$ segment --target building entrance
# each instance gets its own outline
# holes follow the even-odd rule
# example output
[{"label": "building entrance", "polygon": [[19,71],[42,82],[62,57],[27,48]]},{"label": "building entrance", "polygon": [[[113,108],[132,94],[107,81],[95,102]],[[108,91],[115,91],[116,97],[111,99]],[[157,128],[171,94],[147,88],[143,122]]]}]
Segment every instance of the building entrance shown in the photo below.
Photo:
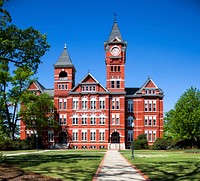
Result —
[{"label": "building entrance", "polygon": [[113,132],[111,136],[111,143],[120,143],[120,137],[118,132]]}]

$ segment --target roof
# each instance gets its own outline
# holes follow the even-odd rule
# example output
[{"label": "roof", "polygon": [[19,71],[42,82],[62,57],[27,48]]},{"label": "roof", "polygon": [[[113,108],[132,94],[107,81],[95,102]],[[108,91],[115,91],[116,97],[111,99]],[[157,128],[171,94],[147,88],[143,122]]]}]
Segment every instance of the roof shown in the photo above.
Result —
[{"label": "roof", "polygon": [[47,93],[50,97],[54,97],[54,89],[46,89],[45,88],[44,93]]},{"label": "roof", "polygon": [[119,28],[116,21],[114,21],[114,23],[109,37],[108,42],[110,42],[117,38],[118,40],[122,41],[122,37],[120,32],[119,29]]},{"label": "roof", "polygon": [[43,91],[45,88],[43,85],[36,80],[34,82],[36,86],[40,91],[40,92],[44,92]]},{"label": "roof", "polygon": [[43,93],[47,93],[49,96],[54,97],[54,89],[46,89],[39,81],[35,80],[33,83],[33,85],[34,83],[37,88],[37,90],[38,88],[40,92]]},{"label": "roof", "polygon": [[56,63],[54,65],[55,69],[57,66],[58,68],[61,67],[74,67],[74,65],[73,65],[67,50],[66,46],[65,45],[64,49]]},{"label": "roof", "polygon": [[141,88],[125,88],[126,95],[133,95]]}]

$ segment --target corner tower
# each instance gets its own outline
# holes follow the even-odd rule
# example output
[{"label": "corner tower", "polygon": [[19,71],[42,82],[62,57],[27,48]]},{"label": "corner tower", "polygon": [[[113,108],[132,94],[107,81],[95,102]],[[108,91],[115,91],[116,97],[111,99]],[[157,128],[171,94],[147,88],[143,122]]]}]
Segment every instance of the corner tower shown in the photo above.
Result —
[{"label": "corner tower", "polygon": [[76,70],[71,60],[67,50],[66,45],[65,45],[64,49],[57,61],[54,65],[54,97],[57,96],[64,96],[68,95],[68,92],[72,90],[72,89],[75,85],[75,74]]},{"label": "corner tower", "polygon": [[116,21],[114,21],[110,35],[107,42],[104,43],[104,47],[106,56],[105,58],[106,68],[106,85],[107,89],[111,92],[124,92],[125,90],[125,68],[126,56],[126,52],[127,42],[123,41],[122,37],[120,32]]}]

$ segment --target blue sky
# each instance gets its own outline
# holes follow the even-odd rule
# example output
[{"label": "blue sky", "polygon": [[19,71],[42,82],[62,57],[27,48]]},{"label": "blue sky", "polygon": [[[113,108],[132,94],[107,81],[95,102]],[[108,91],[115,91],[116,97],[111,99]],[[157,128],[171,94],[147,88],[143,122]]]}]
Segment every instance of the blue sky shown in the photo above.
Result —
[{"label": "blue sky", "polygon": [[127,51],[126,70],[126,87],[141,87],[149,75],[154,81],[164,92],[164,112],[169,111],[185,91],[192,86],[200,88],[200,0],[114,0],[36,0],[32,1],[24,0],[11,0],[5,4],[5,8],[10,12],[14,24],[23,29],[32,26],[43,34],[47,34],[48,42],[52,46],[42,59],[43,63],[40,66],[37,75],[39,82],[43,84],[46,88],[53,88],[54,74],[53,64],[57,61],[66,43],[71,59],[77,70],[76,77],[76,85],[89,71],[104,87],[106,78],[105,71],[105,62],[104,41],[107,41],[113,24],[114,18],[113,12],[117,14],[117,21],[123,39],[128,42]]}]

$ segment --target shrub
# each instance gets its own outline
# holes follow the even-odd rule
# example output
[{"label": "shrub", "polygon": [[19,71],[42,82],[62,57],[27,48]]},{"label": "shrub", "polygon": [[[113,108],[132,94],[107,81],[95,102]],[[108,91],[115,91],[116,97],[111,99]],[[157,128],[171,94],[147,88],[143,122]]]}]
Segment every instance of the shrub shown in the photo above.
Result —
[{"label": "shrub", "polygon": [[157,138],[154,143],[152,147],[152,149],[157,150],[165,150],[169,148],[170,146],[170,141],[164,138]]},{"label": "shrub", "polygon": [[139,134],[137,138],[134,142],[134,149],[138,150],[139,149],[147,149],[148,147],[148,143],[147,139],[146,134],[140,134],[140,136]]}]

